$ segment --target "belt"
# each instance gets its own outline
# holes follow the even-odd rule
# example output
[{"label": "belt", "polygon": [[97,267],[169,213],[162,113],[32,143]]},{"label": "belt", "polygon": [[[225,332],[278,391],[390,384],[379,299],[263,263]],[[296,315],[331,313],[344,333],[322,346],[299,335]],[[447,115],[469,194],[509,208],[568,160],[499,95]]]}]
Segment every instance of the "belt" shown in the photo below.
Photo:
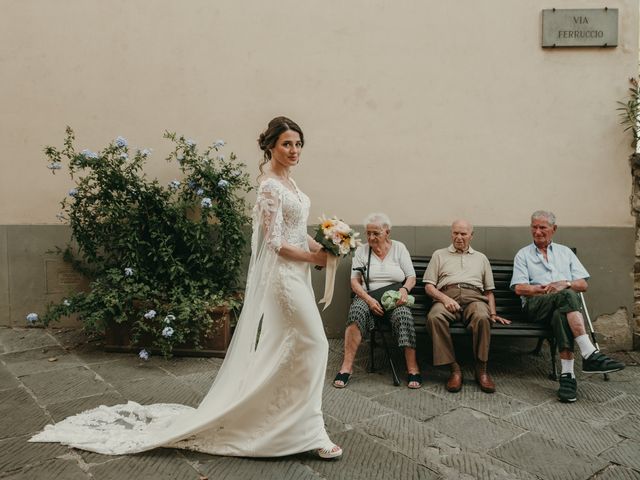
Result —
[{"label": "belt", "polygon": [[443,286],[440,290],[440,291],[444,291],[451,288],[463,289],[471,289],[477,291],[482,294],[484,293],[484,290],[474,285],[466,283],[458,283],[456,284],[450,284]]}]

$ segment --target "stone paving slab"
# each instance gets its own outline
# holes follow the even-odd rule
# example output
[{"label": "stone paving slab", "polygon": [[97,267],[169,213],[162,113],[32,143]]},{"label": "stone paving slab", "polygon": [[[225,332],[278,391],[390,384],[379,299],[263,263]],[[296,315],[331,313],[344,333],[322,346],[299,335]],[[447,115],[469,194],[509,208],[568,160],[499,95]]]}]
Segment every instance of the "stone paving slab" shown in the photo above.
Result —
[{"label": "stone paving slab", "polygon": [[0,438],[16,437],[22,435],[35,433],[42,429],[50,420],[41,407],[39,407],[29,393],[24,388],[16,388],[9,390],[0,391]]},{"label": "stone paving slab", "polygon": [[640,367],[627,367],[624,370],[610,374],[610,380],[606,382],[602,380],[602,376],[592,375],[587,379],[593,383],[596,383],[596,379],[600,380],[600,385],[606,386],[609,390],[640,396]]},{"label": "stone paving slab", "polygon": [[298,461],[299,455],[282,459],[252,459],[228,457],[213,457],[213,459],[198,465],[197,469],[211,480],[319,480],[323,478],[308,465],[304,465]]},{"label": "stone paving slab", "polygon": [[609,450],[600,455],[604,459],[610,460],[615,463],[629,467],[640,472],[640,447],[637,442],[627,439]]},{"label": "stone paving slab", "polygon": [[78,366],[85,364],[79,357],[68,353],[61,346],[53,346],[31,350],[15,352],[3,354],[0,358],[8,370],[18,377],[34,373]]},{"label": "stone paving slab", "polygon": [[608,465],[608,463],[600,458],[577,451],[563,444],[534,433],[527,433],[490,451],[490,455],[516,467],[536,475],[545,480],[585,480]]},{"label": "stone paving slab", "polygon": [[613,465],[598,473],[594,478],[594,480],[640,480],[640,472],[635,471],[621,466]]},{"label": "stone paving slab", "polygon": [[193,407],[197,407],[202,398],[202,394],[181,382],[179,379],[166,375],[160,378],[147,378],[142,381],[138,380],[134,381],[114,382],[113,386],[124,398],[141,404],[164,403],[176,403]]},{"label": "stone paving slab", "polygon": [[337,480],[388,480],[391,471],[394,478],[405,480],[427,480],[436,479],[440,476],[435,472],[411,460],[405,456],[390,450],[380,443],[375,442],[368,436],[353,430],[336,435],[333,440],[344,448],[344,453],[341,460],[329,462],[325,460],[317,459],[304,460],[304,463],[319,473],[322,478]]},{"label": "stone paving slab", "polygon": [[167,373],[160,368],[162,360],[158,358],[144,362],[136,356],[124,356],[113,362],[92,365],[91,369],[97,373],[104,380],[111,383],[125,380],[129,381],[153,378],[162,377],[166,377]]},{"label": "stone paving slab", "polygon": [[462,474],[465,474],[477,480],[538,480],[538,477],[485,454],[466,452],[448,456],[443,459],[444,463]]},{"label": "stone paving slab", "polygon": [[4,353],[8,353],[46,347],[59,346],[54,337],[49,334],[46,330],[33,328],[25,329],[15,329],[0,327],[0,342],[4,348]]},{"label": "stone paving slab", "polygon": [[580,402],[585,400],[597,403],[603,403],[623,395],[623,392],[615,389],[611,382],[596,381],[592,380],[578,381],[578,397]]},{"label": "stone paving slab", "polygon": [[390,413],[390,410],[373,401],[360,396],[356,393],[351,391],[347,388],[343,389],[325,388],[323,391],[323,412],[346,424],[352,425],[365,420]]},{"label": "stone paving slab", "polygon": [[325,412],[323,412],[323,415],[325,427],[330,437],[334,434],[345,431],[350,430],[352,427],[333,417]]},{"label": "stone paving slab", "polygon": [[168,449],[157,449],[150,452],[146,452],[134,455],[114,457],[112,461],[89,466],[89,472],[94,480],[121,480],[125,479],[140,480],[200,480],[202,475],[182,456],[176,451]]},{"label": "stone paving slab", "polygon": [[0,391],[10,389],[17,388],[20,384],[13,374],[3,365],[1,358],[2,358],[0,355]]},{"label": "stone paving slab", "polygon": [[84,367],[73,367],[65,369],[39,373],[23,376],[21,380],[37,397],[41,404],[59,403],[63,401],[72,400],[79,397],[101,394],[114,390],[92,371]]},{"label": "stone paving slab", "polygon": [[[404,383],[397,387],[393,385],[389,372],[383,371],[373,373],[369,373],[354,371],[346,388],[364,397],[370,398],[384,394],[397,392],[401,388],[407,388]],[[336,371],[326,377],[325,382],[325,388],[336,388],[332,386]]]},{"label": "stone paving slab", "polygon": [[26,441],[31,437],[28,435],[2,440],[0,440],[0,472],[11,472],[32,465],[36,465],[48,460],[58,457],[67,453],[67,447],[52,443],[30,443]]},{"label": "stone paving slab", "polygon": [[624,440],[607,427],[597,428],[584,422],[565,415],[554,413],[540,407],[539,406],[510,418],[509,421],[527,430],[537,432],[544,436],[588,453],[597,454]]},{"label": "stone paving slab", "polygon": [[107,352],[100,350],[73,350],[73,353],[79,358],[88,366],[92,367],[97,364],[101,364],[117,362],[121,358],[120,356],[125,354],[119,354]]},{"label": "stone paving slab", "polygon": [[394,393],[374,397],[372,400],[384,406],[390,410],[394,410],[418,420],[423,421],[456,408],[456,403],[433,394],[425,389],[412,390],[407,388],[404,388]]},{"label": "stone paving slab", "polygon": [[640,396],[626,394],[618,397],[606,403],[606,406],[623,410],[630,413],[636,413],[640,412]]},{"label": "stone paving slab", "polygon": [[194,373],[185,375],[181,375],[177,377],[178,380],[203,396],[209,391],[217,374],[217,370],[213,371],[208,371],[200,373]]},{"label": "stone paving slab", "polygon": [[467,408],[458,408],[458,409],[436,417],[427,422],[427,426],[456,440],[461,446],[471,450],[484,452],[526,432],[525,430],[507,422]]},{"label": "stone paving slab", "polygon": [[38,465],[26,467],[5,477],[2,477],[3,480],[90,480],[89,474],[83,471],[74,459],[53,459]]},{"label": "stone paving slab", "polygon": [[422,422],[406,416],[395,413],[370,420],[362,425],[362,430],[367,434],[410,458],[416,462],[430,467],[432,457],[433,459],[433,450],[442,451],[448,453],[453,449],[457,449],[458,445],[454,440],[446,438]]},{"label": "stone paving slab", "polygon": [[49,404],[45,406],[46,410],[52,418],[54,422],[58,422],[72,415],[103,405],[109,406],[126,403],[128,401],[119,392],[109,392],[104,394],[75,398],[71,400],[62,402]]},{"label": "stone paving slab", "polygon": [[496,417],[502,417],[511,415],[532,408],[532,404],[526,403],[509,396],[497,392],[492,394],[488,394],[481,391],[475,383],[471,385],[465,385],[460,392],[452,393],[447,391],[444,385],[440,384],[428,389],[431,392],[448,401],[452,401],[464,406],[475,409]]},{"label": "stone paving slab", "polygon": [[217,372],[222,364],[223,359],[215,358],[180,357],[179,357],[174,357],[167,360],[164,360],[155,364],[156,367],[165,372],[177,376],[181,376],[195,373],[212,372]]},{"label": "stone paving slab", "polygon": [[544,410],[567,418],[571,418],[582,421],[596,428],[604,427],[627,415],[626,411],[610,406],[601,404],[580,398],[577,402],[571,403],[564,403],[556,400],[548,402],[544,406]]},{"label": "stone paving slab", "polygon": [[[506,395],[526,404],[531,405],[538,405],[548,402],[550,398],[555,398],[555,391],[552,397],[550,395],[550,390],[552,387],[552,382],[546,380],[540,383],[533,381],[530,378],[510,375],[501,377],[493,376],[496,383],[496,393]],[[553,387],[557,388],[554,383]]]},{"label": "stone paving slab", "polygon": [[623,437],[638,440],[640,440],[640,415],[629,414],[616,422],[611,424],[611,429]]}]

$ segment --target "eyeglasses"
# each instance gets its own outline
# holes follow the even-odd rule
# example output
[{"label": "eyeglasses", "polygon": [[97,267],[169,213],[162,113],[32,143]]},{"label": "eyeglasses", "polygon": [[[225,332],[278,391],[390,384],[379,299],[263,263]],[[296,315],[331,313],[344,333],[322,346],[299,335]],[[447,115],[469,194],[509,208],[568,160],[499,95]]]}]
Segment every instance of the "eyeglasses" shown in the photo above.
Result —
[{"label": "eyeglasses", "polygon": [[372,237],[378,238],[384,235],[385,232],[382,230],[378,231],[367,231],[366,234],[367,237],[374,236]]}]

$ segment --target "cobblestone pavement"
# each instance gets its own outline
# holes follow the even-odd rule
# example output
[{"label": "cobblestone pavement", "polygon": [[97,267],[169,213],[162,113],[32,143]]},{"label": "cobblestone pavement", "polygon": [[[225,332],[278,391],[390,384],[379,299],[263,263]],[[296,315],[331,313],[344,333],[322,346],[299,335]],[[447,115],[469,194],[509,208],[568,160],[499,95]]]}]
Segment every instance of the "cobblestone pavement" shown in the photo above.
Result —
[{"label": "cobblestone pavement", "polygon": [[[332,339],[323,406],[328,429],[334,441],[345,449],[340,461],[323,461],[309,454],[269,460],[218,457],[165,448],[137,455],[113,457],[84,452],[53,444],[26,443],[28,438],[47,424],[101,404],[111,405],[131,400],[141,403],[167,402],[197,405],[215,376],[222,360],[201,358],[152,358],[145,363],[132,354],[104,354],[97,342],[88,341],[74,330],[12,329],[0,327],[0,479],[120,480],[205,479],[488,479],[640,479],[640,351],[613,355],[629,364],[624,371],[611,375],[609,383],[600,376],[578,375],[579,402],[565,405],[555,399],[556,383],[548,379],[549,357],[526,354],[529,342],[514,346],[505,339],[494,339],[490,368],[499,389],[494,395],[483,394],[474,383],[470,360],[463,357],[465,381],[462,392],[450,395],[442,386],[448,372],[431,367],[426,350],[420,359],[426,379],[422,390],[392,386],[389,370],[367,373],[367,345],[362,346],[352,380],[347,389],[337,390],[329,384],[340,366],[342,341]],[[376,363],[382,367],[386,359],[376,349]],[[458,345],[460,354],[470,350],[463,342]]]}]

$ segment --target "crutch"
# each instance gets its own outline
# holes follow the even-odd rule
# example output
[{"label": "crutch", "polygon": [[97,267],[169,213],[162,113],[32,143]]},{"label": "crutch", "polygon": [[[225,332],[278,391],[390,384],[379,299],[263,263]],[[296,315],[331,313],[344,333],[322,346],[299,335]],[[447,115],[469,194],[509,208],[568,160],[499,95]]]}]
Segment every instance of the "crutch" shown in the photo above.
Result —
[{"label": "crutch", "polygon": [[[394,386],[400,386],[400,381],[397,374],[391,353],[387,344],[383,329],[380,323],[382,319],[374,314],[375,329],[370,332],[371,339],[370,350],[370,372],[375,371],[374,362],[374,349],[376,344],[375,335],[376,331],[379,331],[382,339],[383,348],[387,356],[392,374],[392,377]],[[364,275],[368,268],[365,266],[353,268],[351,270],[360,272],[364,280],[368,292],[369,286],[368,275]]]},{"label": "crutch", "polygon": [[[587,324],[592,341],[596,349],[600,351],[600,348],[597,341],[595,332],[587,307],[584,297],[583,292],[579,292],[580,297],[587,322]],[[609,377],[608,373],[604,373],[604,380],[609,382]]]}]

